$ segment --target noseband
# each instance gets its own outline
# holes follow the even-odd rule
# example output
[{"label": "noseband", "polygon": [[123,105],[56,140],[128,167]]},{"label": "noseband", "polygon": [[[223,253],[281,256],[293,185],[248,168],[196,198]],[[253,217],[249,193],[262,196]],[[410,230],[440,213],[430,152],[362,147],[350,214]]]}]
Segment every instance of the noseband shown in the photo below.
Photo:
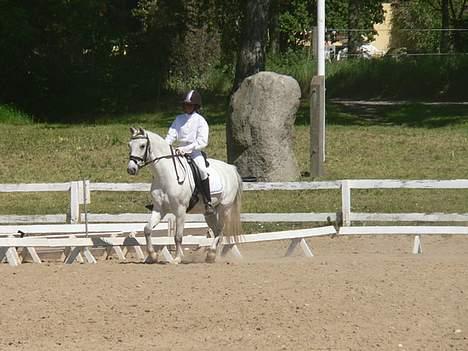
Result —
[{"label": "noseband", "polygon": [[176,158],[186,174],[186,169],[180,158],[182,155],[174,152],[174,148],[170,144],[169,146],[171,151],[171,155],[167,155],[156,157],[152,159],[148,160],[148,159],[151,154],[151,149],[150,151],[151,144],[148,135],[144,135],[142,136],[135,136],[131,138],[131,140],[144,139],[147,141],[144,156],[142,157],[137,156],[130,154],[129,160],[134,162],[140,169],[148,165],[149,164],[153,163],[162,159],[172,159],[178,183],[181,184],[185,182],[185,177],[181,180],[178,173],[177,167],[175,161]]}]

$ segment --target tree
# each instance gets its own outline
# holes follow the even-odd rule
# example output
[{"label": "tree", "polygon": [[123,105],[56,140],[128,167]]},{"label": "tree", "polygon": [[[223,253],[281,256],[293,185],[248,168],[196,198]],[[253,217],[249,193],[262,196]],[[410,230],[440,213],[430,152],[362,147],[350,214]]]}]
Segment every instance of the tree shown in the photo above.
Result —
[{"label": "tree", "polygon": [[109,95],[108,82],[115,76],[113,71],[120,59],[113,48],[121,48],[133,22],[127,2],[123,0],[116,1],[110,0],[97,2],[93,0],[86,0],[75,2],[64,0],[47,0],[38,5],[34,2],[26,1],[0,0],[0,12],[8,15],[0,16],[0,51],[5,54],[0,56],[0,66],[7,68],[0,72],[0,103],[12,103],[28,111],[41,115],[45,113],[59,115],[65,110],[77,112],[98,107],[105,95]]},{"label": "tree", "polygon": [[440,12],[441,10],[442,28],[440,40],[440,50],[443,54],[449,51],[449,35],[450,35],[449,31],[444,29],[449,29],[450,23],[449,25],[450,20],[449,7],[449,0],[441,0],[441,7]]},{"label": "tree", "polygon": [[[397,47],[406,47],[410,51],[421,51],[430,52],[439,51],[444,53],[452,50],[454,51],[463,52],[468,45],[466,32],[456,31],[450,31],[450,29],[458,29],[466,27],[468,23],[466,12],[466,8],[468,0],[401,0],[394,8],[392,40],[392,46]],[[417,28],[413,31],[407,30],[410,28]]]},{"label": "tree", "polygon": [[264,70],[265,66],[265,53],[269,13],[270,0],[246,0],[243,13],[243,23],[241,27],[240,47],[237,58],[235,75],[232,92],[235,91],[246,77]]}]

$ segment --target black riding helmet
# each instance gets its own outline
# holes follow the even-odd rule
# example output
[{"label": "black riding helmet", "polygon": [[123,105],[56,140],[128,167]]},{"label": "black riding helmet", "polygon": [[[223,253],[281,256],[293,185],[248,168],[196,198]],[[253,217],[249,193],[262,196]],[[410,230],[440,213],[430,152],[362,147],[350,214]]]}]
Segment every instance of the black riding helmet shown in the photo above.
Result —
[{"label": "black riding helmet", "polygon": [[198,110],[202,105],[201,95],[196,91],[195,90],[191,90],[185,94],[183,98],[183,103],[186,103],[191,104],[196,106],[196,110]]}]

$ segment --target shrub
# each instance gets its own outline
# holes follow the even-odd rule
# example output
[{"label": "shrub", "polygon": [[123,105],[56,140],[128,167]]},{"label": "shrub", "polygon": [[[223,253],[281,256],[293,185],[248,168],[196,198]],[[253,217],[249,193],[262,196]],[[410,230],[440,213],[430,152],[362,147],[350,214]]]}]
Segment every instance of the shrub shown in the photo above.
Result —
[{"label": "shrub", "polygon": [[6,123],[18,125],[25,124],[29,124],[33,122],[33,117],[21,111],[10,105],[0,105],[0,123]]}]

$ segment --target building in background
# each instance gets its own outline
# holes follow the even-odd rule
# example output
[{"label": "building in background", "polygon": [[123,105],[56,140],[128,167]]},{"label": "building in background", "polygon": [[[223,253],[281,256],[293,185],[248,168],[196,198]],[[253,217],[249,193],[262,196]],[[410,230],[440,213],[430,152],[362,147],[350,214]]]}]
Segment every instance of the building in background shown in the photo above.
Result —
[{"label": "building in background", "polygon": [[375,24],[374,27],[377,33],[375,36],[375,40],[370,43],[373,46],[385,54],[390,48],[391,31],[392,23],[392,3],[383,3],[382,5],[385,11],[385,15],[384,22],[379,24]]}]

